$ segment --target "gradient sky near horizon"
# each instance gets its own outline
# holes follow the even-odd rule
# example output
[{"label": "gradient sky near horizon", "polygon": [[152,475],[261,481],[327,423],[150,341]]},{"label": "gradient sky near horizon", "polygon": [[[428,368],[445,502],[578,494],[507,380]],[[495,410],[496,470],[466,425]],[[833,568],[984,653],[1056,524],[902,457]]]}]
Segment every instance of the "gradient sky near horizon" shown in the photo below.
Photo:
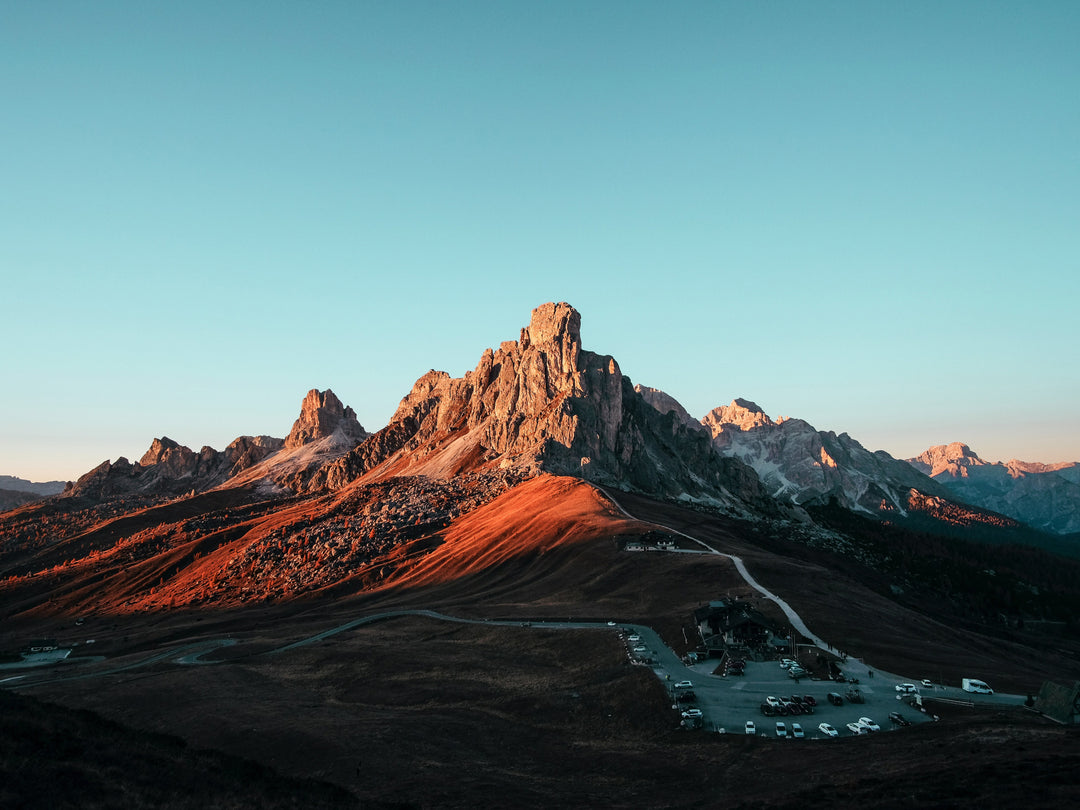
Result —
[{"label": "gradient sky near horizon", "polygon": [[581,311],[583,347],[614,356],[632,381],[666,390],[697,417],[737,396],[753,400],[772,416],[796,416],[903,459],[937,444],[963,440],[987,460],[1080,461],[1080,2],[359,2],[0,2],[0,340],[3,345],[0,473],[36,480],[73,479],[106,459],[138,459],[156,436],[220,449],[241,434],[286,435],[309,388],[332,388],[370,431],[383,427],[415,379],[432,367],[463,375],[489,346],[516,339],[533,306],[565,300]]}]

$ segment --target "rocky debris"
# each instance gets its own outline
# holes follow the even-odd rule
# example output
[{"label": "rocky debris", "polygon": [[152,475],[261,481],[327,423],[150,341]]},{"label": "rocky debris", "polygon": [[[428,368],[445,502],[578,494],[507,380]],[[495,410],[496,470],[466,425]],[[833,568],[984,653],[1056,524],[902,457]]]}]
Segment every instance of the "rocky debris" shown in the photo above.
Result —
[{"label": "rocky debris", "polygon": [[1012,460],[1006,464],[986,462],[965,444],[957,442],[933,447],[906,463],[928,475],[937,483],[946,487],[950,497],[980,508],[994,511],[1041,530],[1059,534],[1080,533],[1080,484],[1074,478],[1077,464],[1043,465]]},{"label": "rocky debris", "polygon": [[[493,500],[523,479],[512,471],[495,471],[443,480],[420,477],[398,477],[359,487],[326,511],[282,525],[279,518],[271,518],[265,532],[258,525],[245,531],[246,538],[220,567],[197,574],[195,581],[185,580],[174,589],[167,580],[152,594],[133,594],[125,606],[140,610],[150,605],[221,605],[278,600],[333,586],[347,579],[357,579],[356,586],[375,586],[400,566],[408,563],[441,544],[440,533],[458,517]],[[200,537],[226,533],[240,521],[249,521],[254,511],[267,507],[261,503],[244,509],[205,515],[168,526],[156,526],[127,538],[115,547],[128,564],[166,552]]]},{"label": "rocky debris", "polygon": [[758,406],[749,400],[735,399],[731,405],[714,408],[701,422],[709,430],[714,448],[725,456],[739,459],[754,468],[773,496],[798,505],[823,504],[834,498],[845,508],[876,514],[882,511],[904,511],[909,491],[915,489],[934,495],[946,495],[941,487],[903,462],[882,451],[870,452],[847,434],[819,431],[801,419],[783,419],[775,422]]},{"label": "rocky debris", "polygon": [[326,438],[338,433],[355,444],[368,435],[357,420],[356,415],[351,407],[345,407],[334,393],[328,388],[324,393],[312,388],[303,400],[300,414],[284,443],[284,449],[289,450]]},{"label": "rocky debris", "polygon": [[582,476],[596,482],[654,494],[675,494],[727,503],[747,502],[766,509],[775,508],[753,473],[736,460],[719,458],[701,428],[688,426],[677,413],[662,414],[648,404],[612,358],[581,349],[580,314],[567,303],[548,303],[536,308],[518,341],[504,341],[497,350],[486,349],[475,369],[459,379],[434,370],[417,380],[411,392],[402,400],[390,424],[334,464],[317,483],[337,488],[380,467],[395,475],[404,470],[443,477],[484,469],[511,468],[531,474],[541,471]]}]

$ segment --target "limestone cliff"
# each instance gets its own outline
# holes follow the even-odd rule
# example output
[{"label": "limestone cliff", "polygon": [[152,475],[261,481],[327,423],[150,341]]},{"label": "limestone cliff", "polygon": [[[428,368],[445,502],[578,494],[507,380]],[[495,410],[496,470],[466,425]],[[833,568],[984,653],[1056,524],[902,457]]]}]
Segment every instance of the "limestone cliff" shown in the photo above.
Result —
[{"label": "limestone cliff", "polygon": [[754,473],[740,463],[714,454],[705,431],[687,425],[674,413],[661,414],[647,403],[613,358],[582,349],[579,313],[567,303],[548,303],[536,308],[518,339],[484,351],[475,369],[458,379],[434,370],[418,379],[387,426],[326,470],[316,483],[338,488],[364,474],[391,475],[405,471],[446,477],[468,470],[495,466],[576,475],[601,483],[661,495],[684,495],[722,502],[772,505]]}]

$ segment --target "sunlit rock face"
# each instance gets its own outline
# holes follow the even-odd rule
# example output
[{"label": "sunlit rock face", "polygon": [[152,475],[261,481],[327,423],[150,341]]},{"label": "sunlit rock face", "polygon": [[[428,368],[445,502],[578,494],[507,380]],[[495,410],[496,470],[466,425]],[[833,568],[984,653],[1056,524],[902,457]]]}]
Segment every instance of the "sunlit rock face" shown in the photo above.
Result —
[{"label": "sunlit rock face", "polygon": [[702,424],[709,430],[715,449],[724,455],[740,459],[756,471],[773,496],[797,504],[825,503],[833,499],[846,508],[872,513],[893,509],[903,510],[911,488],[937,495],[945,494],[941,487],[903,462],[882,451],[870,452],[848,434],[819,431],[802,419],[782,419],[774,422],[756,403],[737,398],[729,405],[715,408],[702,419]]},{"label": "sunlit rock face", "polygon": [[952,498],[1006,515],[1036,528],[1055,533],[1067,534],[1080,531],[1080,465],[1072,463],[1050,465],[1012,460],[1006,463],[993,463],[983,460],[966,444],[956,442],[932,447],[907,462],[947,488]]},{"label": "sunlit rock face", "polygon": [[706,433],[698,426],[689,427],[674,413],[662,414],[644,400],[613,358],[582,349],[580,314],[568,303],[547,303],[536,308],[517,341],[505,341],[496,349],[485,349],[475,369],[458,379],[434,370],[417,380],[389,424],[328,470],[323,483],[335,488],[378,467],[389,470],[407,462],[412,470],[431,475],[453,475],[468,469],[510,466],[523,471],[581,475],[596,481],[652,493],[700,496],[723,502],[744,500],[770,502],[753,472],[713,452]]},{"label": "sunlit rock face", "polygon": [[935,477],[944,473],[954,477],[967,477],[969,468],[984,466],[989,464],[982,459],[964,443],[956,442],[946,445],[940,445],[932,447],[914,459],[907,459],[908,463],[928,476]]},{"label": "sunlit rock face", "polygon": [[341,433],[343,437],[359,441],[367,435],[358,421],[352,408],[344,406],[331,389],[321,392],[316,389],[311,389],[302,401],[301,412],[284,443],[284,449],[289,450],[332,436],[336,432]]}]

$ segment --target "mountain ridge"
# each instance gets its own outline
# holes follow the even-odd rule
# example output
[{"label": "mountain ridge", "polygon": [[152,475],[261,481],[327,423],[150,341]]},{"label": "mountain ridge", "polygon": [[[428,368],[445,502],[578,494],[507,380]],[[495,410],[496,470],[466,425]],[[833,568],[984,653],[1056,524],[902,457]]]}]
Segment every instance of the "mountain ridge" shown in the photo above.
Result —
[{"label": "mountain ridge", "polygon": [[916,457],[907,460],[908,464],[947,488],[953,498],[1000,513],[1042,530],[1061,535],[1080,532],[1080,463],[1045,464],[1012,460],[1005,463],[985,461],[965,443],[955,442],[947,445],[936,445]]}]

